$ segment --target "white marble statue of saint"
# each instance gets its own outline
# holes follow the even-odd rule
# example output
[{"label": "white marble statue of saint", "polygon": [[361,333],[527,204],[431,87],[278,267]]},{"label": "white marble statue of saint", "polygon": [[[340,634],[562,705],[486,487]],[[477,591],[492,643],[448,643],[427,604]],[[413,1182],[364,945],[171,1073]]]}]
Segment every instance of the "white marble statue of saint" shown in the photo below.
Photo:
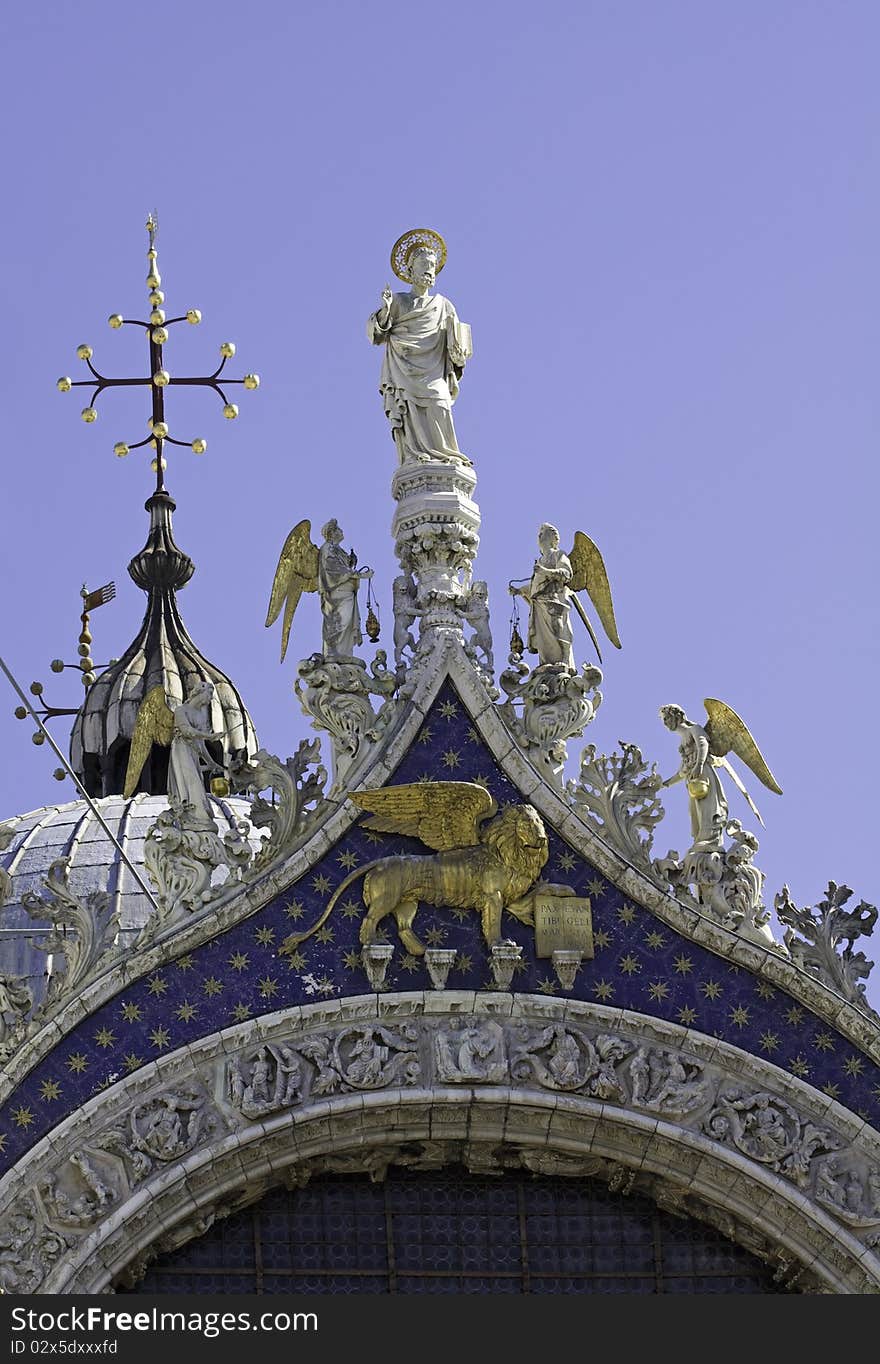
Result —
[{"label": "white marble statue of saint", "polygon": [[357,593],[362,579],[372,577],[373,569],[357,567],[357,559],[354,551],[347,551],[342,548],[343,532],[334,518],[321,529],[324,540],[319,549],[317,578],[322,617],[322,643],[324,656],[328,658],[352,658],[355,646],[363,643]]},{"label": "white marble statue of saint", "polygon": [[206,745],[210,742],[222,743],[226,737],[222,731],[216,732],[211,729],[211,712],[215,694],[214,684],[207,679],[197,685],[182,703],[169,707],[164,689],[160,684],[152,688],[139,708],[132,737],[123,793],[127,799],[134,794],[145,763],[154,743],[170,746],[167,783],[167,792],[173,813],[186,807],[187,827],[202,827],[216,830],[204,780],[205,772],[219,770]]},{"label": "white marble statue of saint", "polygon": [[538,539],[540,554],[535,563],[528,587],[517,591],[527,600],[530,607],[527,643],[527,649],[538,654],[540,664],[562,664],[572,672],[576,671],[573,650],[573,634],[570,616],[571,595],[569,589],[573,575],[570,559],[560,548],[558,529],[546,522],[539,530]]},{"label": "white marble statue of saint", "polygon": [[396,275],[411,286],[409,292],[392,293],[390,286],[384,288],[381,304],[367,322],[368,340],[385,348],[379,386],[401,463],[439,461],[469,465],[471,461],[459,450],[451,410],[457,395],[465,363],[472,353],[470,327],[460,322],[453,304],[441,294],[430,293],[447,257],[444,239],[429,229],[414,229],[403,235],[392,249],[391,264]]}]

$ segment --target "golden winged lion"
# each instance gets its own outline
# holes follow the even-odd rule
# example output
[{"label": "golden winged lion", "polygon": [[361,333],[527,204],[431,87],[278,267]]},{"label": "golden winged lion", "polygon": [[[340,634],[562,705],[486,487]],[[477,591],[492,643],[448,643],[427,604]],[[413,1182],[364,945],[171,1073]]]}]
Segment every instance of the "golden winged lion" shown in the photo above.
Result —
[{"label": "golden winged lion", "polygon": [[285,659],[292,621],[301,596],[303,592],[316,592],[318,588],[319,549],[311,540],[311,521],[305,518],[295,526],[286,539],[280,555],[273,582],[265,625],[270,628],[284,607],[282,626],[281,661]]},{"label": "golden winged lion", "polygon": [[374,943],[379,923],[390,913],[396,918],[402,944],[412,955],[422,955],[426,949],[412,929],[419,904],[476,910],[480,914],[483,934],[489,947],[501,939],[502,911],[514,908],[536,880],[548,859],[548,839],[540,815],[530,804],[510,805],[499,814],[497,803],[486,788],[473,782],[425,782],[349,793],[351,801],[371,815],[363,824],[370,830],[414,836],[435,850],[435,855],[398,854],[377,859],[347,876],[335,891],[318,921],[307,932],[289,935],[280,950],[289,954],[325,922],[342,894],[358,877],[364,877],[363,898],[367,911],[359,929],[362,944]]}]

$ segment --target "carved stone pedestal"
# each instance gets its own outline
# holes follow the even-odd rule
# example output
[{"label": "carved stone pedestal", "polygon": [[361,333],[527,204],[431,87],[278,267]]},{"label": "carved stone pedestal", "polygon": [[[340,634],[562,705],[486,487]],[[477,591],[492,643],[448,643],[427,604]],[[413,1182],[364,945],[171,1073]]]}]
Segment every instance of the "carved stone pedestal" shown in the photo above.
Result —
[{"label": "carved stone pedestal", "polygon": [[493,981],[492,988],[499,990],[509,990],[516,966],[522,957],[522,947],[511,941],[495,943],[491,948],[490,965]]},{"label": "carved stone pedestal", "polygon": [[552,964],[562,989],[567,992],[573,990],[576,977],[582,958],[582,954],[579,950],[557,949],[552,952]]},{"label": "carved stone pedestal", "polygon": [[438,461],[427,461],[423,463],[408,463],[397,470],[392,481],[392,493],[397,505],[392,527],[397,555],[404,570],[413,574],[416,585],[416,601],[422,618],[422,629],[433,627],[461,629],[459,610],[467,598],[473,563],[479,543],[480,511],[472,496],[477,481],[472,466]]},{"label": "carved stone pedestal", "polygon": [[365,945],[362,949],[362,960],[371,988],[378,993],[386,988],[385,982],[388,966],[393,956],[394,948],[392,944],[373,943]]},{"label": "carved stone pedestal", "polygon": [[425,963],[434,989],[441,990],[445,988],[448,976],[458,952],[454,949],[427,948],[425,954]]}]

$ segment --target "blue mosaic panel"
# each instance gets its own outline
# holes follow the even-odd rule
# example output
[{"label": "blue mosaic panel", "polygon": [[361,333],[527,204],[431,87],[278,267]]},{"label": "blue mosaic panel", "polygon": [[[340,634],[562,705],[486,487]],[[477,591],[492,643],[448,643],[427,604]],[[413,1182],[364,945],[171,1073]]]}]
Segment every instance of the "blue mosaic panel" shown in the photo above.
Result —
[{"label": "blue mosaic panel", "polygon": [[217,1224],[203,1238],[156,1260],[133,1293],[251,1292],[261,1295],[288,1293],[479,1294],[609,1294],[780,1293],[765,1265],[713,1229],[692,1219],[673,1218],[644,1197],[615,1195],[597,1181],[509,1175],[499,1178],[452,1171],[440,1175],[393,1170],[382,1185],[351,1176],[317,1180],[301,1191],[273,1191],[256,1206]]},{"label": "blue mosaic panel", "polygon": [[[285,1007],[367,992],[369,988],[360,960],[361,882],[358,878],[342,896],[328,922],[289,958],[277,950],[287,935],[316,923],[334,890],[351,874],[379,856],[400,852],[426,853],[419,840],[371,832],[356,823],[312,869],[261,911],[197,949],[131,985],[81,1023],[33,1070],[0,1111],[0,1173],[88,1097],[158,1057],[235,1023]],[[877,1126],[880,1113],[880,1068],[832,1027],[780,989],[688,939],[627,898],[549,827],[550,856],[542,876],[568,885],[591,900],[596,958],[583,963],[569,997],[633,1010],[684,1025],[741,1047],[809,1082]],[[446,682],[392,779],[393,783],[453,779],[483,782],[501,805],[522,800],[479,736],[453,686]],[[427,946],[454,948],[457,953],[448,988],[480,990],[489,984],[487,954],[476,912],[421,906],[415,929]],[[533,931],[505,913],[503,932],[524,947],[513,990],[563,995],[549,962],[535,958]],[[401,947],[391,918],[382,926],[395,950],[386,981],[392,991],[431,988],[424,962]]]}]

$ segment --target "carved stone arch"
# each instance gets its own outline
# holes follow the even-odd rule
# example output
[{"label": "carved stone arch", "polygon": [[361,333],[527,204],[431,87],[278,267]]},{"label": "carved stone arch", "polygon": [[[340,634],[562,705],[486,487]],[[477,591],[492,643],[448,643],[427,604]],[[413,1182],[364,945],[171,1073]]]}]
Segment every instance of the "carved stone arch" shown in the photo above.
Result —
[{"label": "carved stone arch", "polygon": [[0,1253],[0,1285],[10,1292],[106,1292],[122,1275],[134,1280],[152,1256],[202,1233],[215,1217],[254,1201],[274,1185],[304,1183],[315,1171],[357,1169],[377,1177],[392,1164],[595,1175],[649,1192],[662,1207],[707,1220],[809,1290],[831,1292],[880,1292],[880,1264],[871,1246],[880,1229],[868,1192],[880,1187],[880,1142],[870,1129],[808,1085],[724,1043],[642,1016],[548,997],[438,992],[365,996],[286,1010],[226,1030],[165,1058],[96,1095],[22,1159],[0,1189]]}]

